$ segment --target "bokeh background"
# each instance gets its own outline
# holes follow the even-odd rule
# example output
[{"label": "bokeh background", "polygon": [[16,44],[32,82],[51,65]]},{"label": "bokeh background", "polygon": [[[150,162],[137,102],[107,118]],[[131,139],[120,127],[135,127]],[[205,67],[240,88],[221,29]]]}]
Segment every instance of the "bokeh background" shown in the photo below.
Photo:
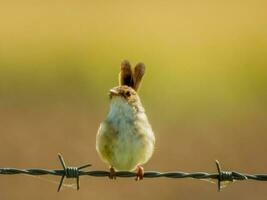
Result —
[{"label": "bokeh background", "polygon": [[[100,122],[104,119],[108,109],[108,90],[117,84],[120,62],[127,57],[134,65],[140,61],[145,62],[147,69],[140,95],[157,137],[156,152],[144,169],[163,171],[175,170],[192,172],[197,171],[216,172],[214,159],[221,160],[224,169],[234,170],[250,173],[267,173],[267,133],[267,4],[265,0],[225,1],[158,1],[101,1],[67,1],[0,1],[0,167],[37,168],[60,168],[56,153],[61,152],[69,165],[80,165],[88,162],[93,164],[92,169],[107,169],[106,165],[101,162],[95,151],[95,136]],[[81,191],[65,186],[60,194],[56,192],[58,177],[43,176],[38,178],[22,175],[0,177],[0,200],[25,199],[29,200],[38,199],[156,199],[265,199],[267,194],[266,183],[251,181],[233,183],[218,194],[215,184],[198,180],[184,179],[146,179],[140,183],[130,179],[118,179],[114,182],[104,178],[81,177]],[[76,183],[70,180],[68,184]]]}]

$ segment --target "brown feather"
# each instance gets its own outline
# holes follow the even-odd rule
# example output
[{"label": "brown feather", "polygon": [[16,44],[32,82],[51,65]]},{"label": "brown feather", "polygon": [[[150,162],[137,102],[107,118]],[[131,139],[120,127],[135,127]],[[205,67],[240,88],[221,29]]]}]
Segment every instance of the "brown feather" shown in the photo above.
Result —
[{"label": "brown feather", "polygon": [[144,76],[145,70],[145,65],[142,63],[138,63],[135,68],[134,70],[133,81],[134,83],[133,88],[137,91],[139,87],[143,76]]},{"label": "brown feather", "polygon": [[124,60],[121,64],[121,71],[119,75],[119,83],[122,87],[122,85],[126,85],[130,87],[133,87],[133,75],[130,63],[128,62],[130,61]]}]

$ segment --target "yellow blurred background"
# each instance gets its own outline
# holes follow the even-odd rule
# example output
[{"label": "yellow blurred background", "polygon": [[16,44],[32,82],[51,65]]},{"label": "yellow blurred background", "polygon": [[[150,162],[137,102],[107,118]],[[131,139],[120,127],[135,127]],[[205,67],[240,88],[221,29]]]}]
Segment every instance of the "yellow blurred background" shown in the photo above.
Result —
[{"label": "yellow blurred background", "polygon": [[[7,1],[1,0],[0,6],[0,167],[37,168],[60,168],[56,153],[61,152],[65,157],[67,164],[78,165],[89,162],[94,165],[90,169],[108,169],[97,156],[95,149],[95,137],[99,124],[105,117],[109,104],[107,94],[108,90],[117,84],[120,62],[127,57],[133,65],[140,61],[144,62],[147,68],[140,95],[157,137],[156,151],[153,157],[145,167],[145,170],[167,171],[172,170],[192,172],[197,171],[216,172],[214,160],[218,158],[226,169],[250,173],[267,173],[266,143],[267,117],[267,2],[262,0],[230,1],[122,1],[118,0],[110,1]],[[22,175],[8,176],[1,175],[0,180],[0,200],[25,199],[135,199],[253,199],[265,199],[267,194],[266,183],[262,182],[248,181],[231,184],[220,193],[216,192],[216,185],[203,181],[187,179],[149,179],[139,182],[129,179],[119,179],[112,181],[104,178],[82,177],[80,192],[65,186],[60,193],[56,192],[58,177],[45,176],[37,178]]]}]

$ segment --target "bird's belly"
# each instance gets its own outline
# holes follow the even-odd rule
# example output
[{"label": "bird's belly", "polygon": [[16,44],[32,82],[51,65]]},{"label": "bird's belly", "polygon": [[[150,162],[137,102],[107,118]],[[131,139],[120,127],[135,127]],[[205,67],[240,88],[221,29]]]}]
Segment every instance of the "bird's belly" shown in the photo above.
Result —
[{"label": "bird's belly", "polygon": [[140,155],[143,152],[138,151],[140,145],[140,141],[138,141],[133,137],[131,138],[126,138],[128,139],[122,138],[118,138],[117,142],[116,140],[116,144],[113,148],[113,150],[111,164],[115,169],[120,170],[132,170],[138,164]]},{"label": "bird's belly", "polygon": [[111,151],[111,158],[108,162],[117,170],[125,170],[130,171],[135,169],[138,164],[142,164],[146,162],[150,157],[153,151],[153,144],[150,144],[149,139],[146,134],[141,135],[134,132],[130,130],[123,130],[125,131],[121,132],[113,142],[112,148]]}]

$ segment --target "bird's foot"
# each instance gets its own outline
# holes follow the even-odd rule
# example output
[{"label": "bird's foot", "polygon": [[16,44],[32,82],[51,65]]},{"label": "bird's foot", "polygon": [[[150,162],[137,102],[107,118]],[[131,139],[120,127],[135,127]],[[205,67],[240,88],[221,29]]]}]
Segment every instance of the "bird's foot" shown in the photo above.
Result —
[{"label": "bird's foot", "polygon": [[109,178],[115,180],[116,178],[116,172],[114,168],[112,167],[110,167],[110,171]]},{"label": "bird's foot", "polygon": [[137,172],[135,180],[138,181],[138,180],[142,180],[144,177],[144,168],[142,166],[138,165],[137,168]]}]

